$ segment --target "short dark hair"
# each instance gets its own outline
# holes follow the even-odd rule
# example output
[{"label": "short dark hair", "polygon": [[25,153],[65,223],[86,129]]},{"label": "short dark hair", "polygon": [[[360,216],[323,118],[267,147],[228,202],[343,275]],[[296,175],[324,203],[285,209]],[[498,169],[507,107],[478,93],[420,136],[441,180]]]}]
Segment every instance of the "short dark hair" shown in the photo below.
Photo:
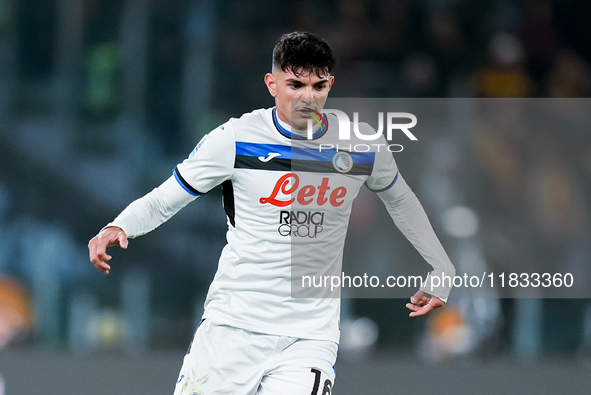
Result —
[{"label": "short dark hair", "polygon": [[315,74],[318,76],[330,75],[336,61],[331,49],[327,42],[322,38],[308,32],[297,32],[283,34],[278,40],[273,51],[273,69],[280,69],[285,72],[291,72],[298,76],[306,72]]}]

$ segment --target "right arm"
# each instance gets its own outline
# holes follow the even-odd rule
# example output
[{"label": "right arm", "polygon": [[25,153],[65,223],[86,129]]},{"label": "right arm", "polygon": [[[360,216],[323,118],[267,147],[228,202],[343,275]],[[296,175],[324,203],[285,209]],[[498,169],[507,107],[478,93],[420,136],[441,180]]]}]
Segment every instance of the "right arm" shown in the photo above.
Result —
[{"label": "right arm", "polygon": [[108,274],[110,267],[107,263],[112,257],[105,252],[108,246],[119,245],[126,250],[128,243],[128,239],[140,236],[151,231],[169,219],[181,209],[197,197],[187,193],[180,185],[174,177],[170,177],[165,182],[143,197],[134,201],[128,206],[110,223],[101,230],[89,243],[89,257],[94,266],[103,273]]},{"label": "right arm", "polygon": [[128,239],[143,235],[153,230],[171,217],[187,204],[231,177],[234,168],[235,150],[235,142],[232,126],[228,123],[211,132],[202,139],[189,157],[177,166],[172,177],[143,197],[133,202],[127,207],[110,223],[101,230],[89,243],[89,256],[91,261],[96,268],[104,273],[108,273],[111,267],[106,263],[112,258],[106,252],[106,248],[113,245],[119,245],[123,248],[127,248]]}]

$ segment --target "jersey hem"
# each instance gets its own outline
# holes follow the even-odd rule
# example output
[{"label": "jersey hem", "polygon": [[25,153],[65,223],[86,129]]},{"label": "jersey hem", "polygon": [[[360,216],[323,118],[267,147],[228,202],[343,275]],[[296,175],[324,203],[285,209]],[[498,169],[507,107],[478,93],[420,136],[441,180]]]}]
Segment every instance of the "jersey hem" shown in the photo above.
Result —
[{"label": "jersey hem", "polygon": [[255,324],[251,324],[230,318],[222,313],[217,312],[206,311],[203,315],[202,319],[206,319],[211,320],[219,324],[231,326],[237,328],[259,333],[271,335],[292,337],[296,338],[313,340],[332,341],[339,345],[340,338],[340,334],[332,335],[317,333],[308,333],[304,334],[294,331],[284,330],[286,329],[272,326],[267,326],[263,327]]}]

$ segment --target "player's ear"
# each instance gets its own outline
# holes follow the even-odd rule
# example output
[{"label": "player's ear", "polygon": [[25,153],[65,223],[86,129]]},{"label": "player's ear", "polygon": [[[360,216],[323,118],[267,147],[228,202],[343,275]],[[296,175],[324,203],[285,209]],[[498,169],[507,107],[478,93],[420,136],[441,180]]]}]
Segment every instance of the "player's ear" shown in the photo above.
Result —
[{"label": "player's ear", "polygon": [[265,84],[266,84],[268,89],[271,96],[276,97],[276,85],[275,76],[271,73],[267,73],[264,78]]},{"label": "player's ear", "polygon": [[329,92],[334,82],[334,76],[331,75],[329,78],[329,82],[328,84]]}]

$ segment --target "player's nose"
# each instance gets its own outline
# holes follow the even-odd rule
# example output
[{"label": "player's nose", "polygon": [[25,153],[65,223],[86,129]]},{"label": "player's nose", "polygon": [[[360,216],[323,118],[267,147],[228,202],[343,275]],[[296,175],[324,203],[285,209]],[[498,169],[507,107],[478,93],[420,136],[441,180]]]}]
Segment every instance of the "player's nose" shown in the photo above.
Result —
[{"label": "player's nose", "polygon": [[313,88],[311,87],[304,87],[306,88],[302,89],[300,93],[301,93],[300,99],[303,101],[311,101],[315,100],[315,93]]},{"label": "player's nose", "polygon": [[314,103],[316,99],[312,93],[311,91],[309,94],[303,95],[300,98],[301,102],[307,105],[310,105]]}]

